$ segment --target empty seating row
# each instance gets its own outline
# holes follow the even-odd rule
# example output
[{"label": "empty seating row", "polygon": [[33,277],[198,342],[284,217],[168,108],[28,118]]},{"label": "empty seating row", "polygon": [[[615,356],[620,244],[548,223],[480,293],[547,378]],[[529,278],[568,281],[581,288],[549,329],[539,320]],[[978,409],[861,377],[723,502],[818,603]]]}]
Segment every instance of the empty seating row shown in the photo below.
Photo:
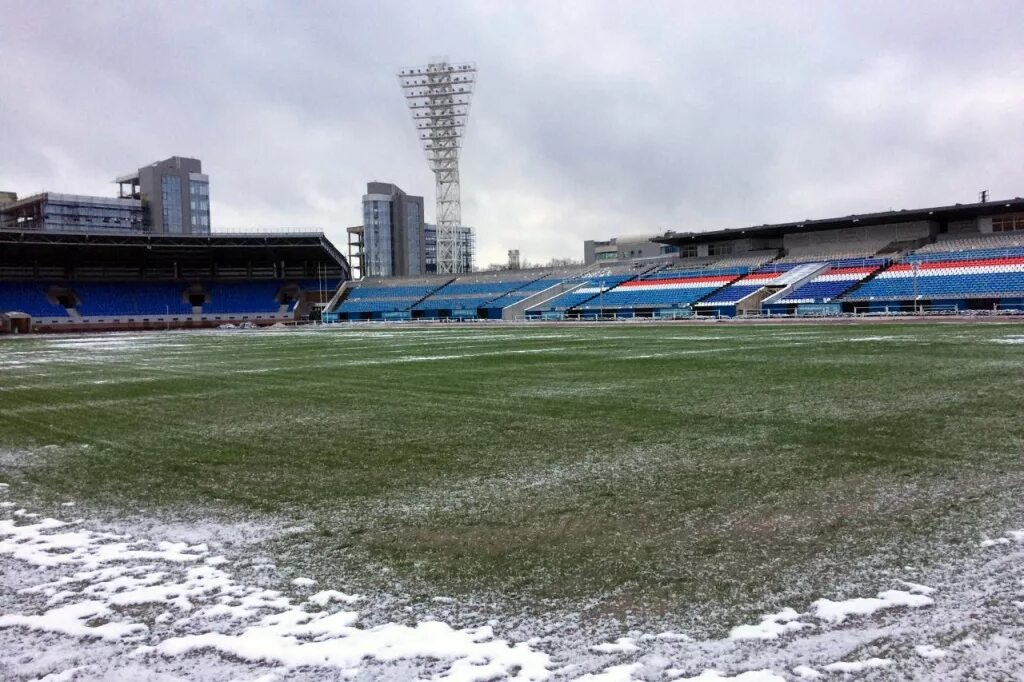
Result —
[{"label": "empty seating row", "polygon": [[56,303],[51,302],[47,294],[48,285],[34,282],[0,282],[0,313],[17,312],[23,313],[36,317],[66,317],[67,313],[64,307]]},{"label": "empty seating row", "polygon": [[875,273],[885,265],[885,261],[878,259],[862,260],[860,265],[851,265],[846,261],[840,261],[831,265],[828,269],[788,294],[782,299],[774,302],[782,304],[820,303],[829,302],[839,297],[858,283]]},{"label": "empty seating row", "polygon": [[76,282],[68,285],[78,298],[78,302],[75,307],[79,314],[88,316],[187,314],[192,312],[192,306],[184,299],[185,287],[179,283],[139,282]]},{"label": "empty seating row", "polygon": [[789,249],[786,256],[776,262],[781,263],[820,262],[848,259],[860,259],[871,258],[889,243],[888,239],[877,240],[854,247],[846,247],[830,245],[823,245],[804,247],[794,247]]},{"label": "empty seating row", "polygon": [[[200,307],[202,314],[227,314],[274,313],[279,311],[283,299],[278,295],[288,283],[278,280],[261,281],[206,282],[195,286],[182,282],[90,282],[78,281],[55,283],[66,295],[65,302],[80,315],[87,318],[93,317],[187,315],[193,313],[193,303]],[[62,305],[49,301],[48,292],[52,285],[47,283],[0,282],[0,312],[20,311],[38,317],[67,316],[67,311]],[[314,284],[318,288],[322,285],[313,281],[302,281],[297,284],[303,289]]]},{"label": "empty seating row", "polygon": [[1013,247],[1024,247],[1024,232],[1013,232],[1009,233],[1000,233],[981,235],[970,237],[960,237],[940,240],[933,243],[922,246],[915,251],[915,255],[920,255],[932,253],[943,253]]},{"label": "empty seating row", "polygon": [[956,261],[989,260],[1013,259],[1024,257],[1024,247],[999,247],[1001,248],[978,249],[950,252],[928,252],[922,253],[918,251],[911,254],[905,259],[909,262]]},{"label": "empty seating row", "polygon": [[557,311],[564,311],[578,306],[589,300],[606,292],[623,282],[632,279],[633,275],[622,274],[597,277],[592,278],[586,281],[579,287],[571,290],[553,299],[531,309],[532,310]]},{"label": "empty seating row", "polygon": [[209,295],[208,299],[202,306],[202,312],[215,314],[236,313],[273,313],[279,311],[280,303],[276,298],[282,283],[274,281],[265,282],[225,283],[216,282],[207,284],[206,288]]},{"label": "empty seating row", "polygon": [[781,264],[773,262],[751,273],[737,279],[728,286],[713,293],[697,304],[698,307],[724,306],[733,305],[753,294],[774,281],[783,274],[796,267],[797,263],[787,264]]},{"label": "empty seating row", "polygon": [[513,305],[534,294],[549,288],[563,281],[561,278],[543,278],[531,282],[521,287],[487,303],[487,307],[500,309]]},{"label": "empty seating row", "polygon": [[588,302],[580,307],[587,308],[654,308],[688,306],[732,282],[737,279],[738,274],[690,274],[686,276],[679,276],[678,272],[660,272],[643,278],[624,282],[601,296]]},{"label": "empty seating row", "polygon": [[997,297],[1024,293],[1024,255],[1016,257],[956,259],[942,260],[917,260],[895,264],[872,279],[844,296],[844,300],[856,301],[871,300],[907,300],[915,298],[934,299],[951,299]]},{"label": "empty seating row", "polygon": [[443,282],[432,285],[420,285],[383,287],[361,286],[354,287],[350,292],[347,300],[363,299],[378,300],[410,299],[415,300],[422,298],[440,286]]}]

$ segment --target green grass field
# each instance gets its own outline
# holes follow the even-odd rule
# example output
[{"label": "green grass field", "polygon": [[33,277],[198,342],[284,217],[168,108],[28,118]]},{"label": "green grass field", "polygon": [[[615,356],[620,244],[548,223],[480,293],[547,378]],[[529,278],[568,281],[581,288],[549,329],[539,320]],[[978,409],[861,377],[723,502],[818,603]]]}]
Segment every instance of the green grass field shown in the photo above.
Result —
[{"label": "green grass field", "polygon": [[1007,324],[731,325],[633,325],[187,333],[1,339],[0,347],[0,479],[31,495],[42,509],[70,498],[94,514],[129,517],[139,514],[174,520],[262,519],[300,529],[268,539],[258,550],[307,575],[369,591],[475,596],[518,604],[583,604],[595,614],[659,616],[685,602],[694,609],[736,605],[751,612],[792,595],[835,594],[837,585],[874,587],[872,579],[896,566],[930,561],[939,545],[952,552],[1018,509],[1024,472],[1024,326]]}]

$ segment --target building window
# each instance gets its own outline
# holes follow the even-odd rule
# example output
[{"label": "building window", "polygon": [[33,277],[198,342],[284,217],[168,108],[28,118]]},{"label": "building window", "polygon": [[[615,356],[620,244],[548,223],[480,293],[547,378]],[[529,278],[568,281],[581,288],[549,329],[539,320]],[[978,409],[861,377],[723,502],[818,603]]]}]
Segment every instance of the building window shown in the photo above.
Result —
[{"label": "building window", "polygon": [[182,210],[182,190],[180,177],[168,175],[161,178],[162,201],[162,216],[165,231],[171,233],[183,233]]},{"label": "building window", "polygon": [[698,252],[697,245],[691,244],[680,247],[679,252],[679,256],[682,258],[693,258],[697,257]]},{"label": "building window", "polygon": [[1024,214],[1014,214],[994,217],[992,221],[992,226],[993,232],[1001,232],[1024,231]]},{"label": "building window", "polygon": [[709,244],[709,256],[720,256],[731,255],[733,251],[733,244],[730,242],[726,242],[722,243],[715,243]]}]

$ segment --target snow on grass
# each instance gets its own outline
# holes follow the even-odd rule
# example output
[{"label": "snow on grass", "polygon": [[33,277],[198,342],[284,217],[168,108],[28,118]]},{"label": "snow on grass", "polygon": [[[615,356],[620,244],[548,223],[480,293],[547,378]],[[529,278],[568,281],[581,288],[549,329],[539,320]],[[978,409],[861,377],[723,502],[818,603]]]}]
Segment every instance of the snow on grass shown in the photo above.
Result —
[{"label": "snow on grass", "polygon": [[995,343],[1007,345],[1017,345],[1024,344],[1024,335],[1012,335],[997,339],[993,339],[994,344]]},{"label": "snow on grass", "polygon": [[316,580],[304,577],[297,577],[291,581],[291,585],[302,588],[311,587],[317,584]]},{"label": "snow on grass", "polygon": [[639,648],[633,638],[626,637],[622,637],[613,642],[608,642],[592,646],[591,651],[604,654],[625,653],[635,652]]},{"label": "snow on grass", "polygon": [[733,676],[726,675],[716,670],[707,670],[697,676],[684,678],[678,678],[678,682],[708,682],[723,681],[727,680],[737,682],[786,682],[785,678],[778,675],[769,670],[764,669],[743,672]]},{"label": "snow on grass", "polygon": [[1009,532],[1004,536],[992,539],[986,538],[979,543],[979,546],[983,548],[987,548],[999,545],[1005,545],[1013,543],[1024,543],[1024,530],[1014,530]]},{"label": "snow on grass", "polygon": [[0,628],[4,628],[20,626],[33,630],[56,633],[77,637],[96,638],[113,641],[146,631],[148,627],[142,624],[109,622],[93,626],[87,625],[89,621],[114,617],[114,612],[103,602],[95,600],[88,600],[65,606],[52,609],[40,615],[9,614],[0,616]]},{"label": "snow on grass", "polygon": [[82,667],[77,667],[56,673],[46,674],[44,677],[36,678],[30,682],[70,682],[75,679]]},{"label": "snow on grass", "polygon": [[948,652],[940,648],[933,645],[926,644],[924,645],[916,645],[914,648],[916,654],[924,658],[935,659],[944,658]]},{"label": "snow on grass", "polygon": [[894,663],[892,659],[874,657],[861,661],[853,661],[849,662],[843,661],[826,665],[823,669],[829,672],[852,673],[860,672],[871,669],[884,668],[891,666]]},{"label": "snow on grass", "polygon": [[912,593],[926,595],[932,594],[936,591],[935,588],[917,583],[903,580],[897,580],[897,582],[904,586]]},{"label": "snow on grass", "polygon": [[328,604],[335,601],[347,604],[354,604],[364,599],[358,595],[351,595],[335,590],[325,590],[314,594],[307,598],[308,602],[324,607]]},{"label": "snow on grass", "polygon": [[[152,542],[127,535],[69,528],[69,523],[48,518],[25,524],[25,515],[19,520],[0,520],[0,553],[37,567],[71,569],[68,575],[20,590],[24,593],[46,596],[48,608],[41,613],[0,615],[0,628],[22,628],[79,638],[146,643],[135,649],[139,658],[154,656],[176,658],[204,650],[240,660],[287,667],[312,666],[350,670],[368,659],[384,662],[426,660],[443,661],[447,667],[445,680],[481,680],[501,677],[523,681],[543,680],[549,677],[550,656],[523,643],[513,644],[496,637],[490,625],[459,629],[433,619],[411,624],[386,623],[372,627],[363,627],[359,611],[330,611],[331,602],[353,603],[358,597],[335,591],[321,591],[300,604],[279,592],[240,584],[228,572],[204,562],[215,559],[206,543]],[[148,618],[127,607],[160,606],[163,612]],[[306,588],[315,581],[296,579]]]},{"label": "snow on grass", "polygon": [[575,682],[632,682],[634,679],[633,674],[641,670],[643,664],[637,663],[632,663],[613,666],[599,673],[589,673],[577,678]]},{"label": "snow on grass", "polygon": [[808,680],[819,679],[824,675],[812,667],[805,665],[799,665],[792,668],[792,672],[797,678]]},{"label": "snow on grass", "polygon": [[878,335],[876,336],[872,336],[852,337],[845,340],[849,342],[870,342],[887,341],[902,340],[914,337],[907,336],[889,335]]},{"label": "snow on grass", "polygon": [[787,608],[780,612],[763,616],[761,622],[755,625],[742,625],[734,627],[729,634],[729,638],[734,640],[757,639],[775,639],[784,634],[801,630],[813,626],[799,621],[801,614],[791,608]]},{"label": "snow on grass", "polygon": [[839,601],[835,601],[828,599],[820,599],[812,603],[811,608],[817,618],[836,624],[843,623],[849,616],[864,616],[871,615],[880,610],[902,607],[915,608],[933,605],[935,600],[925,595],[902,590],[887,590],[879,593],[876,598],[855,598]]}]

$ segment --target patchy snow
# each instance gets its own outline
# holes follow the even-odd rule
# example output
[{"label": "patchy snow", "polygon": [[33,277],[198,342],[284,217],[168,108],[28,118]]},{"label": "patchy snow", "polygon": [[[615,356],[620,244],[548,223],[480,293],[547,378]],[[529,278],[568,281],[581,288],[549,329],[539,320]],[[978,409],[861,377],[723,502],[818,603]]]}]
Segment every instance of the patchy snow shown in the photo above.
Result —
[{"label": "patchy snow", "polygon": [[[1024,531],[1008,531],[996,551],[974,553],[1001,569],[1001,594],[990,587],[970,594],[971,603],[960,603],[964,593],[950,594],[949,585],[911,567],[903,567],[901,575],[937,585],[942,589],[892,576],[892,588],[870,596],[836,601],[825,599],[764,615],[757,624],[736,624],[724,639],[696,640],[675,630],[605,630],[590,638],[566,632],[565,625],[471,613],[460,622],[446,622],[466,606],[454,597],[425,598],[426,610],[404,610],[405,603],[384,612],[380,597],[327,588],[306,596],[313,579],[287,577],[291,569],[283,563],[281,573],[260,571],[250,585],[233,574],[235,562],[198,529],[161,535],[154,524],[146,529],[162,542],[81,522],[35,517],[27,509],[15,517],[9,509],[0,523],[0,669],[11,666],[17,680],[69,674],[62,679],[165,679],[202,664],[205,679],[269,680],[300,679],[432,679],[452,682],[488,680],[613,682],[667,679],[754,682],[820,679],[828,673],[853,674],[882,668],[895,679],[924,678],[972,663],[977,679],[1005,679],[1004,671],[1018,669],[1004,657],[1018,648],[1015,626],[994,631],[976,626],[979,608],[1000,607],[1000,629],[1020,611],[1012,604],[1024,594]],[[249,571],[270,564],[267,556],[236,562]],[[26,662],[36,649],[55,652],[46,661]]]},{"label": "patchy snow", "polygon": [[990,539],[986,538],[979,543],[979,547],[986,548],[996,546],[996,545],[1009,544],[1010,542],[1009,538],[1003,537],[994,539]]},{"label": "patchy snow", "polygon": [[307,598],[308,602],[324,607],[331,602],[335,601],[347,604],[352,604],[361,601],[362,597],[358,595],[351,595],[335,590],[324,590],[316,593]]},{"label": "patchy snow", "polygon": [[707,670],[699,675],[693,677],[679,678],[679,682],[705,682],[724,681],[726,680],[738,682],[786,682],[785,678],[778,675],[769,670],[758,670],[742,672],[734,676],[726,675],[716,670]]},{"label": "patchy snow", "polygon": [[892,659],[873,657],[862,661],[837,662],[824,666],[824,670],[831,672],[852,673],[861,672],[865,670],[888,667],[893,664]]},{"label": "patchy snow", "polygon": [[608,654],[621,653],[630,653],[638,650],[638,646],[633,638],[625,637],[621,637],[614,642],[604,643],[592,646],[590,649],[596,653]]},{"label": "patchy snow", "polygon": [[897,582],[907,588],[909,592],[916,594],[928,595],[933,594],[936,590],[932,587],[899,579]]},{"label": "patchy snow", "polygon": [[924,645],[917,645],[914,647],[915,653],[924,658],[935,659],[944,658],[948,652],[940,648],[933,645],[926,644]]},{"label": "patchy snow", "polygon": [[992,539],[986,538],[979,543],[979,546],[983,548],[987,548],[999,545],[1004,545],[1012,543],[1024,543],[1024,530],[1014,530],[1009,532],[1004,536]]},{"label": "patchy snow", "polygon": [[75,679],[82,667],[77,667],[56,673],[48,674],[40,678],[36,678],[31,682],[70,682]]},{"label": "patchy snow", "polygon": [[934,599],[924,595],[902,590],[888,590],[880,593],[874,598],[854,598],[841,601],[835,601],[827,599],[820,599],[812,603],[811,607],[817,618],[836,624],[844,622],[848,616],[864,616],[873,614],[880,610],[900,607],[915,608],[933,605]]},{"label": "patchy snow", "polygon": [[1024,344],[1024,335],[1010,335],[1005,337],[993,340],[994,343],[1009,345],[1017,345]]},{"label": "patchy snow", "polygon": [[0,616],[0,628],[20,626],[30,629],[79,637],[92,637],[109,640],[117,640],[146,631],[148,628],[143,624],[107,622],[100,625],[90,626],[87,622],[99,619],[108,619],[116,615],[107,605],[100,601],[88,600],[62,607],[52,609],[40,615],[26,615],[14,614]]},{"label": "patchy snow", "polygon": [[791,608],[787,608],[780,612],[763,616],[761,622],[755,625],[743,625],[732,628],[728,638],[735,640],[752,639],[774,639],[784,634],[801,630],[813,626],[799,621],[801,614]]},{"label": "patchy snow", "polygon": [[[550,656],[523,643],[513,644],[495,636],[491,625],[460,629],[431,619],[413,624],[387,623],[370,627],[362,626],[360,612],[328,609],[332,602],[354,602],[357,598],[338,591],[319,592],[300,605],[278,592],[239,584],[228,572],[204,562],[212,558],[208,545],[179,542],[152,542],[121,534],[90,531],[52,518],[23,524],[26,514],[18,519],[0,520],[0,553],[37,567],[71,569],[66,576],[21,589],[21,593],[46,596],[48,608],[40,613],[0,615],[0,629],[21,628],[85,639],[134,642],[136,658],[178,657],[205,650],[240,660],[291,667],[314,666],[349,670],[369,659],[385,662],[426,659],[446,662],[448,680],[473,680],[500,677],[524,681],[548,679]],[[133,607],[144,605],[160,606],[166,609],[148,619]],[[226,621],[228,630],[211,630],[210,624]]]},{"label": "patchy snow", "polygon": [[613,666],[599,673],[589,673],[577,678],[575,682],[632,682],[634,673],[639,672],[642,667],[641,663],[633,663]]}]

